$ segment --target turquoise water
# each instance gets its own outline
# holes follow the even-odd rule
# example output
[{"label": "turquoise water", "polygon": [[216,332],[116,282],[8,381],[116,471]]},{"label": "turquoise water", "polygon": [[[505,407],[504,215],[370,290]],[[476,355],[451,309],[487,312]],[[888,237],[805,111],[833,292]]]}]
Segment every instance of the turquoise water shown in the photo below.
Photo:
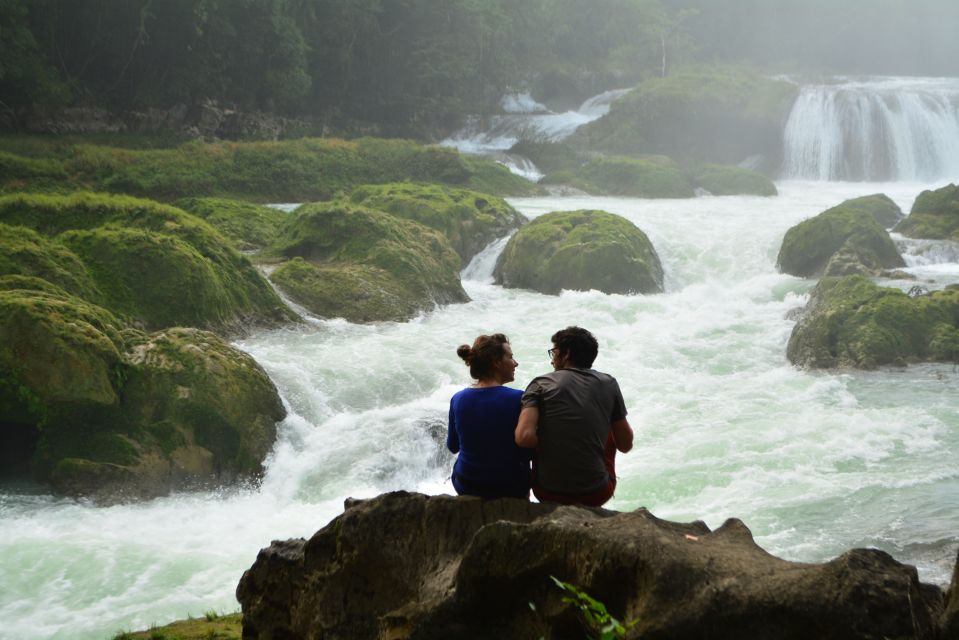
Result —
[{"label": "turquoise water", "polygon": [[[794,322],[786,315],[804,304],[811,283],[775,272],[775,256],[787,228],[849,197],[884,191],[907,210],[924,185],[784,182],[778,198],[734,197],[652,201],[608,198],[513,199],[514,206],[530,217],[554,210],[597,208],[623,214],[647,232],[660,254],[666,274],[667,293],[654,296],[610,296],[595,292],[566,292],[557,297],[504,289],[489,283],[495,249],[474,261],[464,285],[474,301],[441,309],[410,322],[363,325],[315,320],[305,327],[261,334],[238,343],[268,369],[290,409],[261,486],[225,492],[176,495],[140,504],[102,508],[47,496],[33,487],[8,487],[0,496],[0,618],[7,638],[100,638],[212,610],[236,610],[233,592],[241,574],[271,540],[310,535],[341,511],[344,497],[368,497],[394,488],[448,494],[451,457],[442,450],[449,396],[470,381],[454,349],[481,332],[503,331],[511,338],[519,364],[516,386],[548,369],[549,335],[574,322],[595,332],[602,346],[596,366],[618,377],[637,433],[635,450],[619,458],[620,486],[610,507],[622,510],[645,506],[662,518],[702,521],[716,528],[728,517],[742,518],[763,548],[791,560],[824,561],[855,545],[879,547],[918,567],[922,580],[947,584],[959,544],[959,372],[954,365],[924,365],[870,372],[811,372],[794,369],[785,359],[785,345]],[[959,280],[954,249],[948,246],[916,261],[913,269],[930,288]]]}]

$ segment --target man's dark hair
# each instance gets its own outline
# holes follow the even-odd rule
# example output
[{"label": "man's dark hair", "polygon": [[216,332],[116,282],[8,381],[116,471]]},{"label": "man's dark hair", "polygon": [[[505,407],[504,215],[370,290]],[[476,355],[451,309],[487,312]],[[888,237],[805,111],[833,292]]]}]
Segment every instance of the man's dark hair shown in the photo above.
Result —
[{"label": "man's dark hair", "polygon": [[561,354],[568,356],[573,366],[580,368],[591,368],[594,361],[598,354],[598,343],[592,333],[582,327],[571,326],[557,332],[552,336],[551,341]]}]

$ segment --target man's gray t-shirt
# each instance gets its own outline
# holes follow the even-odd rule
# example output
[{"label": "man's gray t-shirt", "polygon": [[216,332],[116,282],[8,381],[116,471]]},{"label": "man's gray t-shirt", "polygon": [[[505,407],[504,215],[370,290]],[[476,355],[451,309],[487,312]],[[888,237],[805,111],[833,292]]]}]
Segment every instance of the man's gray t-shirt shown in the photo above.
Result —
[{"label": "man's gray t-shirt", "polygon": [[604,450],[610,430],[610,424],[626,417],[625,404],[617,381],[610,375],[591,369],[566,368],[536,377],[528,386],[521,400],[523,407],[539,407],[536,456],[536,484],[550,492],[572,495],[582,495],[598,490],[607,484],[609,480],[604,461]]}]

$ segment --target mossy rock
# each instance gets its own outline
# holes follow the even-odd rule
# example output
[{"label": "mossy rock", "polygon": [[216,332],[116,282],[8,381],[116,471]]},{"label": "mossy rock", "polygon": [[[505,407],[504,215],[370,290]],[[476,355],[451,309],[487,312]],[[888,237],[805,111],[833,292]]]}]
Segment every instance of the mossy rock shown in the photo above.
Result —
[{"label": "mossy rock", "polygon": [[767,78],[747,67],[702,66],[685,69],[666,78],[650,78],[612,104],[607,115],[578,129],[568,142],[580,148],[623,155],[662,154],[686,162],[714,162],[734,164],[749,156],[761,154],[774,160],[781,155],[782,126],[798,93],[798,87],[792,83]]},{"label": "mossy rock", "polygon": [[959,242],[959,186],[951,184],[939,189],[923,191],[917,198],[913,205],[909,216],[904,219],[895,227],[895,231],[907,237],[927,239],[945,239]]},{"label": "mossy rock", "polygon": [[511,238],[497,262],[494,273],[496,283],[513,288],[526,288],[548,294],[558,294],[562,289],[583,290],[597,289],[607,293],[657,293],[663,291],[663,272],[658,256],[646,235],[625,218],[602,211],[581,210],[570,212],[554,212],[538,217],[519,231]]},{"label": "mossy rock", "polygon": [[844,203],[798,224],[786,232],[776,263],[782,272],[802,277],[813,277],[821,275],[879,275],[883,270],[906,266],[904,261],[884,228],[878,223],[870,212],[856,206],[848,207]]},{"label": "mossy rock", "polygon": [[648,198],[690,198],[695,195],[693,185],[679,166],[668,158],[662,157],[650,157],[638,159],[619,156],[599,156],[572,170],[561,171],[548,174],[542,180],[542,184],[565,184],[593,195],[606,195]]},{"label": "mossy rock", "polygon": [[284,304],[248,259],[235,250],[220,234],[205,222],[174,207],[132,197],[85,193],[66,196],[27,195],[23,194],[0,197],[0,223],[26,226],[67,247],[80,258],[100,295],[73,288],[63,281],[54,282],[129,318],[143,328],[156,329],[172,326],[194,326],[229,333],[243,330],[250,324],[272,325],[293,320],[295,316]]},{"label": "mossy rock", "polygon": [[206,221],[215,228],[237,248],[242,251],[258,251],[270,245],[275,241],[279,231],[288,214],[274,208],[248,202],[218,198],[185,198],[176,202],[175,206]]},{"label": "mossy rock", "polygon": [[921,361],[954,362],[959,360],[959,290],[941,291],[912,298],[898,289],[880,287],[861,275],[841,278],[824,278],[812,291],[810,301],[793,330],[787,348],[787,357],[793,364],[813,368],[853,368],[870,369],[883,365],[900,365]]},{"label": "mossy rock", "polygon": [[83,261],[74,253],[61,243],[50,239],[26,227],[20,226],[11,226],[0,223],[0,275],[16,275],[36,277],[56,285],[66,291],[89,301],[98,302],[102,299],[102,295]]},{"label": "mossy rock", "polygon": [[251,357],[209,332],[178,328],[147,335],[130,327],[105,309],[85,302],[44,281],[26,276],[0,277],[0,428],[7,430],[6,442],[28,443],[4,455],[0,474],[29,471],[39,481],[50,483],[59,494],[109,499],[159,496],[173,489],[215,486],[257,476],[276,436],[275,423],[286,415],[273,383]]},{"label": "mossy rock", "polygon": [[321,317],[344,317],[351,321],[406,320],[418,312],[430,310],[436,305],[469,301],[459,279],[460,258],[443,234],[424,225],[343,201],[300,206],[288,220],[271,252],[284,259],[302,258],[303,262],[288,263],[277,268],[270,278],[293,300]]},{"label": "mossy rock", "polygon": [[731,165],[711,164],[698,165],[694,172],[694,180],[697,186],[702,188],[717,196],[728,195],[745,195],[774,196],[778,194],[775,184],[767,177],[754,171]]},{"label": "mossy rock", "polygon": [[355,204],[389,213],[397,217],[417,222],[442,232],[460,256],[462,267],[493,241],[520,227],[526,219],[501,198],[469,190],[436,185],[405,183],[392,183],[384,185],[369,185],[360,187],[351,194],[350,201]]},{"label": "mossy rock", "polygon": [[884,194],[879,193],[860,197],[844,201],[839,207],[860,209],[867,212],[884,228],[888,229],[892,228],[903,219],[904,215],[898,205],[890,198]]},{"label": "mossy rock", "polygon": [[534,163],[539,170],[546,173],[551,173],[561,171],[572,171],[586,162],[587,159],[582,152],[566,142],[556,142],[552,141],[523,139],[514,144],[509,151],[527,158]]}]

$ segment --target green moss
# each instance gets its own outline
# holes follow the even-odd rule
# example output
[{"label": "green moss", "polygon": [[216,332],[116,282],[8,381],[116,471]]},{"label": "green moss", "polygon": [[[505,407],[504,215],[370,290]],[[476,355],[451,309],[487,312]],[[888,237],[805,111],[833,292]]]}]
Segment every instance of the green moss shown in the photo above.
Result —
[{"label": "green moss", "polygon": [[209,615],[199,618],[192,618],[175,622],[171,624],[142,631],[120,633],[111,640],[240,640],[242,636],[242,613],[233,613],[213,616]]},{"label": "green moss", "polygon": [[810,304],[792,332],[787,349],[787,357],[795,364],[816,368],[843,367],[872,368],[883,365],[899,365],[922,360],[954,362],[959,354],[959,291],[942,291],[912,299],[899,289],[883,288],[860,276],[843,278],[824,278],[812,291]]},{"label": "green moss", "polygon": [[576,146],[604,152],[631,155],[662,154],[685,161],[735,163],[755,153],[776,154],[781,144],[781,125],[797,94],[797,87],[791,83],[765,78],[756,71],[743,67],[710,66],[689,68],[667,77],[646,80],[630,93],[613,103],[607,115],[580,128],[569,141]]},{"label": "green moss", "polygon": [[[410,310],[427,310],[438,304],[468,301],[459,281],[460,259],[442,234],[416,222],[400,219],[386,213],[340,201],[300,207],[290,218],[271,252],[288,259],[299,257],[329,271],[313,269],[304,264],[287,265],[275,271],[271,278],[293,299],[319,315],[343,317],[351,309],[345,308],[331,314],[329,309],[336,309],[339,302],[353,295],[370,303],[366,310],[389,310],[384,316],[354,318],[362,321],[369,320],[405,319],[412,315]],[[395,306],[385,307],[392,300],[401,302]],[[328,284],[322,284],[323,278],[332,278]],[[293,282],[299,278],[304,278],[299,284]]]},{"label": "green moss", "polygon": [[83,260],[104,298],[103,303],[114,312],[130,315],[147,328],[183,325],[231,331],[250,323],[272,323],[288,321],[294,317],[248,259],[240,254],[215,230],[205,222],[174,207],[132,197],[85,193],[66,196],[32,195],[20,194],[0,197],[0,223],[23,225],[69,245]]},{"label": "green moss", "polygon": [[275,241],[279,229],[288,215],[277,209],[247,202],[217,198],[186,198],[176,202],[175,206],[205,220],[231,242],[240,251],[254,251],[262,249]]},{"label": "green moss", "polygon": [[546,184],[566,184],[595,195],[611,195],[650,198],[686,198],[694,196],[693,186],[681,169],[668,158],[656,157],[637,159],[618,156],[594,158],[584,165],[570,171],[562,171],[546,175],[542,182]]},{"label": "green moss", "polygon": [[889,197],[884,194],[873,194],[844,201],[839,207],[844,208],[853,208],[862,210],[868,213],[884,228],[892,228],[903,218],[903,214],[900,208]]},{"label": "green moss", "polygon": [[959,241],[959,186],[951,184],[939,189],[923,191],[917,198],[908,217],[904,219],[895,227],[895,231],[910,238],[945,239]]},{"label": "green moss", "polygon": [[701,187],[714,195],[730,195],[747,194],[763,196],[776,196],[778,192],[773,182],[766,177],[756,172],[730,165],[705,164],[697,167],[694,173],[694,180],[697,186]]},{"label": "green moss", "polygon": [[523,156],[531,160],[539,170],[545,173],[552,173],[562,171],[571,171],[585,163],[586,159],[581,152],[568,143],[525,139],[519,141],[510,148],[510,152]]},{"label": "green moss", "polygon": [[358,188],[351,195],[351,203],[386,212],[394,216],[417,222],[442,232],[459,254],[463,265],[494,240],[521,226],[525,219],[501,198],[469,190],[437,185],[406,183],[394,183],[383,185],[369,185]]},{"label": "green moss", "polygon": [[596,289],[609,293],[644,293],[661,292],[663,275],[659,259],[645,234],[624,218],[604,211],[553,212],[536,218],[513,236],[502,253],[494,271],[496,282],[508,287],[528,288],[553,295],[563,289],[589,290]]},{"label": "green moss", "polygon": [[66,291],[92,301],[102,300],[102,295],[81,259],[61,243],[47,238],[26,227],[8,225],[0,223],[0,276],[11,276],[15,275],[39,278],[57,286]]},{"label": "green moss", "polygon": [[[861,264],[864,272],[876,274],[883,269],[901,267],[904,263],[889,235],[870,213],[860,208],[840,205],[804,221],[788,230],[784,237],[777,261],[782,272],[803,277],[834,273],[841,269],[849,269],[849,262]],[[837,254],[840,258],[830,267],[830,262]]]},{"label": "green moss", "polygon": [[12,191],[16,190],[25,191],[50,188],[66,180],[68,175],[61,161],[54,159],[24,157],[0,150],[0,192]]},{"label": "green moss", "polygon": [[536,184],[511,172],[503,165],[486,159],[465,157],[465,162],[471,173],[470,177],[465,186],[475,191],[503,196],[513,196],[518,197],[540,195],[544,193],[543,189]]}]

